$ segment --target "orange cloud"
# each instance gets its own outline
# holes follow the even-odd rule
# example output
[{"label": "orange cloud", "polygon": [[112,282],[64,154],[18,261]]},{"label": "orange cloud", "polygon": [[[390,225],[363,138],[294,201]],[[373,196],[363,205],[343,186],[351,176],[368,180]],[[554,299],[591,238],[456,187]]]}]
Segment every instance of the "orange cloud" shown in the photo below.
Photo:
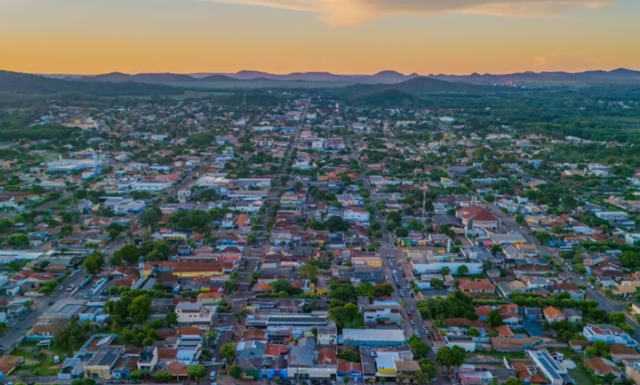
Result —
[{"label": "orange cloud", "polygon": [[323,21],[330,25],[345,26],[356,25],[369,20],[380,17],[399,15],[430,15],[444,13],[482,14],[506,17],[543,17],[556,15],[577,8],[601,8],[612,4],[616,0],[203,0],[217,3],[251,5],[317,13]]}]

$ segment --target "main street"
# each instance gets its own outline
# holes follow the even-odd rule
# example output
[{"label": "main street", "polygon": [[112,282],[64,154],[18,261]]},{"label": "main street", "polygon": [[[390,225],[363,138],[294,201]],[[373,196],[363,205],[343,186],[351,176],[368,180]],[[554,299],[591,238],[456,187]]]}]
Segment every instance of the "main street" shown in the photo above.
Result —
[{"label": "main street", "polygon": [[[371,222],[375,221],[381,226],[381,244],[379,250],[379,254],[383,262],[384,272],[389,282],[393,279],[393,271],[397,269],[397,273],[400,290],[394,284],[394,298],[398,300],[404,301],[405,309],[403,327],[405,334],[408,338],[416,333],[424,341],[432,348],[428,356],[435,366],[435,345],[431,343],[426,327],[427,323],[420,316],[416,306],[416,301],[410,283],[413,279],[413,273],[410,265],[407,261],[401,248],[394,246],[394,239],[392,234],[388,231],[384,217],[377,208],[378,197],[376,192],[371,186],[367,177],[363,173],[361,168],[360,174],[358,180],[362,181],[364,187],[369,193],[371,204],[374,208],[374,213]],[[443,373],[437,369],[436,374],[435,384],[440,385],[444,383]],[[359,155],[355,148],[352,152],[352,157],[358,161]],[[411,311],[413,316],[413,325],[409,320],[409,318],[405,311]],[[402,297],[401,292],[407,293]],[[387,257],[392,255],[393,259]],[[408,286],[410,290],[405,290]]]}]

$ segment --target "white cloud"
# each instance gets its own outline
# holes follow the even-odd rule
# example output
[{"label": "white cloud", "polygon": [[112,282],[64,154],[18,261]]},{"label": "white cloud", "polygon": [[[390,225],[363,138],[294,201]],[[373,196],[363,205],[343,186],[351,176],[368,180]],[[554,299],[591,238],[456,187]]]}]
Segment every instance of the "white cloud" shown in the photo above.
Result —
[{"label": "white cloud", "polygon": [[577,8],[601,8],[609,5],[616,0],[204,0],[219,3],[253,5],[317,13],[323,21],[331,25],[338,25],[342,26],[355,25],[374,18],[397,15],[431,15],[441,13],[452,13],[483,14],[508,17],[540,17],[551,16]]}]

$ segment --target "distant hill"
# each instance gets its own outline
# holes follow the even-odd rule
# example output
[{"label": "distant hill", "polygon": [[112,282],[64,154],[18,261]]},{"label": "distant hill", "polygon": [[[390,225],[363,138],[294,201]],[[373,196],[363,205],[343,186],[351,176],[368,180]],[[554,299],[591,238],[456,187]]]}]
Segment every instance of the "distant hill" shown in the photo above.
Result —
[{"label": "distant hill", "polygon": [[380,95],[387,95],[397,97],[398,94],[389,93],[387,94],[379,94],[380,92],[391,90],[398,91],[413,96],[423,94],[442,93],[446,93],[450,92],[454,93],[469,92],[481,92],[486,90],[490,87],[461,83],[455,83],[427,77],[417,77],[399,83],[391,84],[356,84],[347,86],[335,91],[343,93],[352,97],[357,97],[361,95],[376,93]]},{"label": "distant hill", "polygon": [[221,75],[215,74],[214,75],[210,75],[202,78],[196,79],[192,79],[199,82],[208,82],[229,81],[239,81],[239,79],[235,79],[225,75]]},{"label": "distant hill", "polygon": [[194,82],[198,80],[188,75],[168,73],[146,73],[131,75],[116,72],[112,73],[93,76],[86,76],[79,79],[86,81],[105,82],[126,82],[149,83],[157,84],[170,83],[181,83]]},{"label": "distant hill", "polygon": [[128,82],[113,83],[91,82],[76,80],[67,80],[50,78],[38,75],[34,75],[7,71],[0,71],[0,91],[10,92],[24,94],[47,94],[70,93],[84,93],[96,96],[131,96],[154,95],[175,95],[184,93],[184,90],[176,87]]},{"label": "distant hill", "polygon": [[[500,83],[542,83],[631,84],[640,83],[640,71],[619,68],[611,71],[596,70],[575,73],[563,72],[526,72],[506,74],[482,74],[474,73],[467,75],[454,75],[442,74],[423,76],[416,74],[405,75],[397,71],[387,70],[371,75],[354,74],[350,75],[335,74],[328,72],[298,72],[286,74],[274,74],[258,71],[245,70],[234,73],[204,73],[190,74],[155,73],[131,75],[117,72],[93,76],[61,75],[51,75],[47,77],[62,79],[79,79],[97,82],[132,82],[156,84],[173,84],[195,83],[203,81],[264,80],[278,81],[325,82],[368,85],[379,84],[399,84],[416,79],[432,79],[444,81],[451,83],[470,83],[484,85]],[[437,85],[432,81],[429,85],[425,80],[421,80],[415,83],[418,87],[436,89],[440,87],[447,89],[432,92],[444,92],[455,91],[453,86]]]},{"label": "distant hill", "polygon": [[455,83],[428,77],[418,77],[393,85],[392,87],[399,90],[410,93],[430,93],[453,92],[458,92],[479,91],[481,87],[467,84]]},{"label": "distant hill", "polygon": [[411,79],[419,75],[413,74],[408,76],[400,73],[396,71],[382,71],[367,78],[367,81],[371,83],[397,83]]},{"label": "distant hill", "polygon": [[376,91],[369,93],[357,95],[357,96],[350,98],[350,102],[355,105],[364,105],[382,108],[418,108],[424,106],[425,102],[424,100],[405,92],[395,89],[385,89]]},{"label": "distant hill", "polygon": [[597,70],[574,73],[564,72],[527,72],[507,74],[479,74],[475,73],[470,75],[430,75],[430,77],[451,82],[459,82],[483,84],[508,83],[596,83],[604,84],[612,83],[640,83],[640,71],[638,71],[621,68],[610,71]]}]

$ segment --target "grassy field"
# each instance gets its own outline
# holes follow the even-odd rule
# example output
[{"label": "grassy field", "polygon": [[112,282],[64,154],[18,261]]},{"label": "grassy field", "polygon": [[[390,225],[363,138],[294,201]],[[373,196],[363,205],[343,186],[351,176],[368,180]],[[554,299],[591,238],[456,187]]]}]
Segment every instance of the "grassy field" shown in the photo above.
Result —
[{"label": "grassy field", "polygon": [[575,380],[577,384],[582,385],[593,385],[593,383],[589,375],[585,371],[580,369],[576,367],[576,368],[568,371],[570,376]]}]

